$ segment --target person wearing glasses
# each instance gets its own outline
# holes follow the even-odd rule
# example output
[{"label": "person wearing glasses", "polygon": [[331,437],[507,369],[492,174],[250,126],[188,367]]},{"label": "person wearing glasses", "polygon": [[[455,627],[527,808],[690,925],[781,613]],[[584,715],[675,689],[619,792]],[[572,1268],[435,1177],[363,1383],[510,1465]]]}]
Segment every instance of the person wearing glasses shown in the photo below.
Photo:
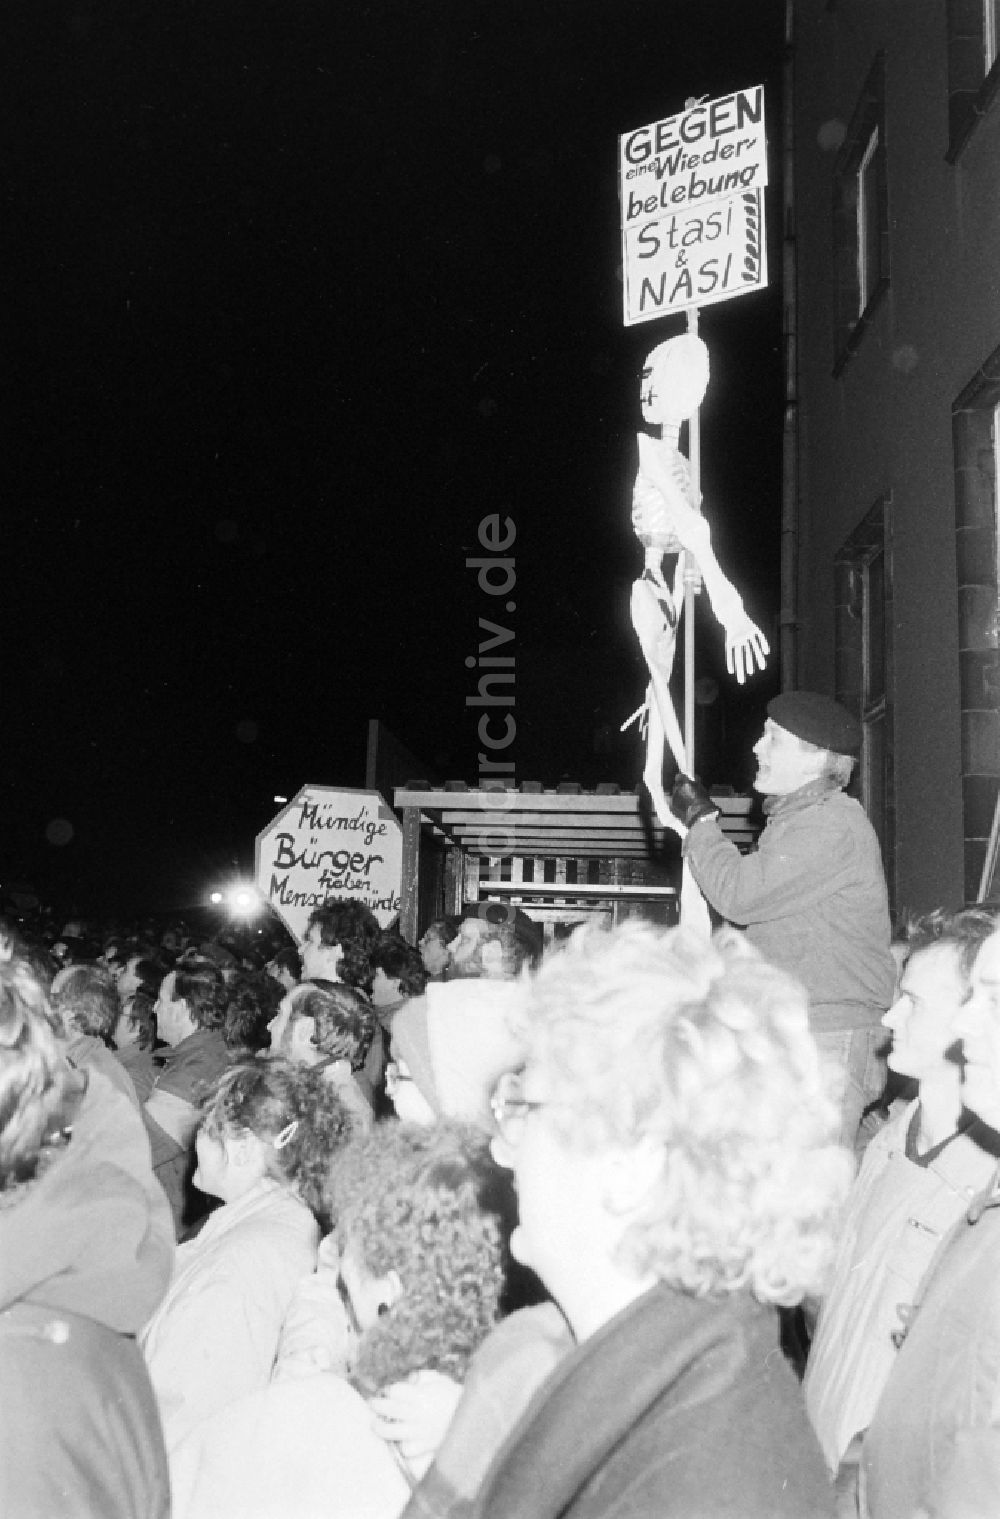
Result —
[{"label": "person wearing glasses", "polygon": [[[406,1512],[421,1519],[451,1519],[465,1513],[491,1461],[535,1391],[573,1344],[562,1312],[546,1297],[533,1273],[511,1261],[505,1247],[503,1318],[476,1350],[461,1381],[430,1366],[414,1377],[384,1384],[370,1401],[377,1431],[422,1477]],[[474,1125],[489,1139],[497,1134],[490,1099],[503,1072],[523,1061],[524,1045],[518,1028],[524,994],[515,982],[486,979],[461,980],[427,988],[430,995],[409,1001],[394,1018],[391,1061],[387,1069],[387,1091],[401,1121],[430,1128],[456,1119]],[[516,1207],[507,1172],[499,1172],[505,1242],[516,1220]]]},{"label": "person wearing glasses", "polygon": [[491,1159],[488,1138],[473,1125],[445,1123],[424,1127],[384,1122],[352,1142],[329,1169],[324,1191],[326,1213],[334,1218],[342,1297],[354,1332],[350,1365],[340,1375],[328,1370],[295,1379],[280,1378],[201,1424],[177,1454],[171,1470],[175,1519],[375,1519],[399,1519],[416,1476],[397,1441],[384,1441],[374,1424],[369,1399],[388,1383],[441,1375],[462,1381],[471,1357],[498,1317],[503,1283],[503,1230],[497,1195],[503,1179]]},{"label": "person wearing glasses", "polygon": [[394,1017],[390,1062],[386,1072],[386,1090],[398,1116],[406,1122],[431,1123],[445,1117],[474,1122],[490,1135],[495,1131],[489,1101],[499,1075],[520,1057],[522,1043],[515,1024],[521,996],[514,982],[472,979],[431,986],[427,995],[409,1000]]},{"label": "person wearing glasses", "polygon": [[838,1120],[807,1025],[807,994],[790,976],[766,964],[736,931],[723,930],[711,940],[632,922],[611,933],[584,930],[544,963],[525,991],[526,1060],[523,1071],[503,1077],[494,1095],[495,1158],[515,1172],[519,1219],[510,1244],[516,1257],[535,1270],[568,1320],[577,1346],[546,1380],[487,1474],[471,1511],[480,1519],[635,1515],[807,1519],[834,1514],[834,1498],[793,1371],[781,1355],[778,1309],[820,1289],[833,1253],[836,1222],[850,1179],[851,1161],[836,1142]]}]

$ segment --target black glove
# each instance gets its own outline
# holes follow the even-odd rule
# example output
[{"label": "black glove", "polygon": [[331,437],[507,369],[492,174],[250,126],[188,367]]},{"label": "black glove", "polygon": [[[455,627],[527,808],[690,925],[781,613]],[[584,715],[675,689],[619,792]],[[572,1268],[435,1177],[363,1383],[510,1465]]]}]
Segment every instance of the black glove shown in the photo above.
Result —
[{"label": "black glove", "polygon": [[674,781],[670,801],[671,811],[689,830],[696,822],[718,818],[720,810],[700,781],[679,772]]}]

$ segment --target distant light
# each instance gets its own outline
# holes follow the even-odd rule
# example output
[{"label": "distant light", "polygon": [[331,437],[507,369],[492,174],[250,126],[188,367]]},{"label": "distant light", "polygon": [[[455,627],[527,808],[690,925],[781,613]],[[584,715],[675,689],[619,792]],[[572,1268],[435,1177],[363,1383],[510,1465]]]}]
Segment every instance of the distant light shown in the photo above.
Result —
[{"label": "distant light", "polygon": [[275,795],[273,798],[274,803],[280,805],[287,803],[288,798],[283,795]]},{"label": "distant light", "polygon": [[245,886],[239,886],[231,890],[229,897],[229,906],[232,913],[242,916],[253,916],[259,908],[260,904],[258,894],[253,888]]},{"label": "distant light", "polygon": [[214,907],[224,907],[231,917],[249,919],[255,918],[261,911],[263,906],[262,900],[252,881],[236,880],[211,890],[209,900]]}]

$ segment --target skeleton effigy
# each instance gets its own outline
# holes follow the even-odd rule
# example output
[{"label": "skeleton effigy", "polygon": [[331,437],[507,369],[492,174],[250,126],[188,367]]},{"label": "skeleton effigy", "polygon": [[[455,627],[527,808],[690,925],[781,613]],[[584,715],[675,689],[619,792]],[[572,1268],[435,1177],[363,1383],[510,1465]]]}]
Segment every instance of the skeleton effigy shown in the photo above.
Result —
[{"label": "skeleton effigy", "polygon": [[[651,677],[644,703],[622,728],[639,718],[645,719],[646,757],[643,777],[661,825],[678,830],[663,787],[664,746],[668,744],[679,772],[692,770],[691,751],[685,740],[669,689],[686,586],[697,590],[703,581],[715,616],[725,631],[727,668],[741,685],[756,668],[763,670],[769,650],[765,637],[745,611],[740,594],[724,574],[712,549],[710,527],[701,512],[701,496],[688,459],[679,449],[680,426],[695,417],[709,383],[709,362],[706,344],[691,331],[660,344],[645,359],[640,402],[645,423],[660,428],[660,437],[638,433],[639,465],[633,492],[632,525],[644,549],[644,570],[631,592],[631,617]],[[707,912],[685,868],[681,916],[707,924]],[[663,561],[668,555],[677,557],[671,584],[664,578]],[[688,598],[688,616],[693,616],[693,598]]]}]

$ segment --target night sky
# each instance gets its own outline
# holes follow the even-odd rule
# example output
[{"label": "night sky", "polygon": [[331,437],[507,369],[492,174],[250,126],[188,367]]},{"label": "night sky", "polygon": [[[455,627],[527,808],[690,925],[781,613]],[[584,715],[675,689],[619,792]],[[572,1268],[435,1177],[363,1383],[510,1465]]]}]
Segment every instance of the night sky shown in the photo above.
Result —
[{"label": "night sky", "polygon": [[[623,328],[616,166],[618,133],[683,109],[685,99],[766,83],[771,182],[767,194],[771,288],[704,311],[714,374],[703,412],[703,488],[719,557],[776,647],[781,446],[780,179],[781,0],[738,6],[730,0],[383,0],[351,6],[334,0],[6,0],[1,28],[5,471],[0,674],[5,720],[0,881],[29,880],[67,910],[122,913],[195,901],[234,860],[251,861],[254,834],[303,782],[362,785],[367,718],[378,716],[417,754],[427,778],[477,780],[476,710],[465,708],[483,615],[516,633],[516,779],[636,782],[642,766],[638,736],[616,731],[643,696],[643,666],[627,618],[627,589],[642,560],[628,520],[642,355],[683,327],[679,318]],[[703,775],[748,785],[750,744],[777,679],[775,652],[768,675],[704,708]],[[515,522],[516,611],[484,596],[465,564],[490,513]],[[723,675],[722,631],[699,616],[699,675]]]}]

